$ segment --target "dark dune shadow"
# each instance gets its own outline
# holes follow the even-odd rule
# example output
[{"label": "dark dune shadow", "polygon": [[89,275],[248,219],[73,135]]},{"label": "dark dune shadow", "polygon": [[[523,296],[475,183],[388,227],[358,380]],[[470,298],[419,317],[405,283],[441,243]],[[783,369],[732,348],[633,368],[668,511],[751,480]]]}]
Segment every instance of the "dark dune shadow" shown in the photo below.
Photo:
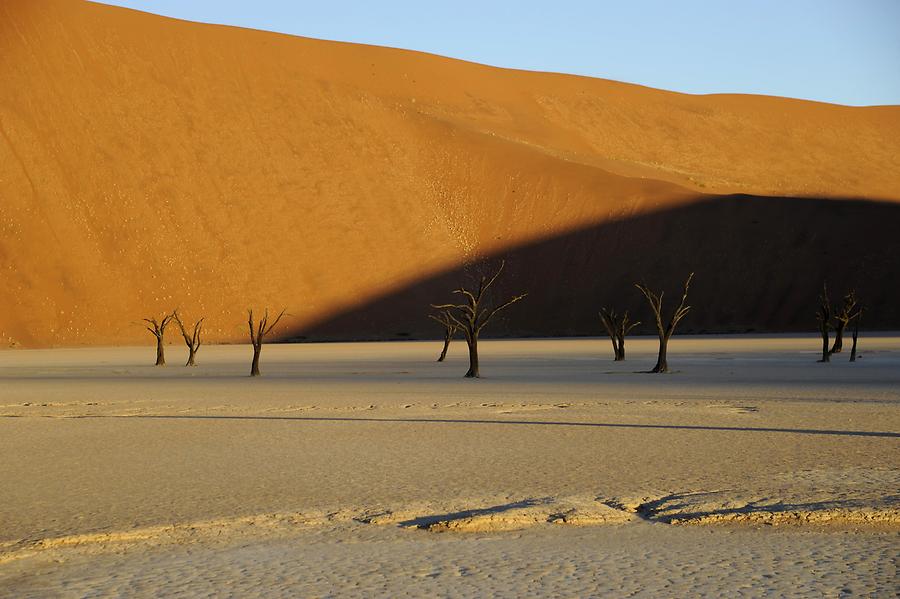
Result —
[{"label": "dark dune shadow", "polygon": [[[693,204],[598,225],[505,251],[486,260],[507,259],[507,271],[498,284],[497,295],[528,291],[526,300],[512,307],[484,332],[487,337],[600,335],[597,311],[603,305],[626,309],[645,322],[640,330],[651,333],[645,302],[632,284],[642,281],[665,292],[671,303],[688,272],[696,272],[689,302],[695,307],[678,330],[682,332],[814,331],[816,298],[827,279],[835,303],[853,286],[867,307],[863,326],[872,329],[900,329],[900,204],[855,200],[830,200],[733,195],[702,199]],[[327,340],[432,339],[440,335],[436,324],[426,318],[429,304],[452,300],[451,290],[459,286],[478,265],[471,265],[433,276],[315,324],[286,332],[280,340]]]},{"label": "dark dune shadow", "polygon": [[124,419],[195,420],[275,421],[322,422],[396,423],[465,424],[498,425],[580,427],[646,429],[708,431],[783,433],[814,435],[900,438],[900,433],[891,432],[788,428],[684,425],[638,424],[553,421],[501,420],[451,418],[399,418],[268,416],[198,415],[140,415],[128,416],[106,415],[85,415],[70,417],[77,419],[111,418]]}]

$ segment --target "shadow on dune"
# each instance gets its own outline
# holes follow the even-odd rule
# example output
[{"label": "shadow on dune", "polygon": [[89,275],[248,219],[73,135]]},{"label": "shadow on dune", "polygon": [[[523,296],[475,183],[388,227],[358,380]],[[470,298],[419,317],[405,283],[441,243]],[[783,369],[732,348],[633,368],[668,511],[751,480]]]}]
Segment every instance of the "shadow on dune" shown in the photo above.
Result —
[{"label": "shadow on dune", "polygon": [[[629,311],[645,323],[638,332],[653,333],[647,307],[633,283],[642,281],[657,289],[664,289],[671,304],[688,272],[696,272],[689,302],[694,308],[678,330],[684,332],[815,331],[814,312],[823,281],[827,281],[835,304],[850,287],[855,288],[867,309],[862,326],[871,329],[900,329],[900,204],[851,199],[834,200],[731,195],[700,199],[696,203],[597,225],[486,257],[487,262],[507,261],[507,270],[497,286],[497,296],[525,291],[530,295],[485,330],[485,336],[564,336],[601,334],[597,311],[603,305]],[[426,317],[429,304],[452,300],[450,291],[468,279],[479,265],[471,264],[420,281],[322,321],[284,334],[281,341],[432,339],[439,335],[438,327]]]},{"label": "shadow on dune", "polygon": [[74,417],[82,419],[103,418],[177,420],[285,421],[312,422],[404,423],[461,424],[543,426],[649,429],[706,431],[745,432],[785,433],[809,435],[846,436],[900,438],[900,433],[881,431],[862,431],[818,429],[692,425],[633,424],[555,421],[503,420],[449,418],[389,418],[355,417],[254,416],[210,415],[141,415],[127,416],[105,415],[88,415]]}]

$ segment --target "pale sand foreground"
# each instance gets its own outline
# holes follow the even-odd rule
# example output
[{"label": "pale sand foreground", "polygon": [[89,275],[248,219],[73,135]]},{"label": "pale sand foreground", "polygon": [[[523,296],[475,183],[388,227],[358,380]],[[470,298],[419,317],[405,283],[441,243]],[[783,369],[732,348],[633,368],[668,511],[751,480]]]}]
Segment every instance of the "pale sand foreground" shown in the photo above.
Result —
[{"label": "pale sand foreground", "polygon": [[264,348],[261,379],[250,380],[248,347],[203,347],[197,369],[183,369],[181,346],[170,346],[168,368],[153,368],[153,348],[0,351],[0,596],[195,595],[214,591],[242,595],[571,595],[682,595],[686,593],[816,596],[893,595],[900,539],[900,337],[866,337],[862,361],[849,365],[846,352],[829,365],[816,364],[815,337],[675,338],[670,348],[671,375],[635,374],[653,365],[655,339],[631,339],[627,363],[612,363],[608,341],[593,339],[484,342],[481,381],[464,380],[464,344],[456,342],[446,364],[435,364],[436,342],[270,346]]}]

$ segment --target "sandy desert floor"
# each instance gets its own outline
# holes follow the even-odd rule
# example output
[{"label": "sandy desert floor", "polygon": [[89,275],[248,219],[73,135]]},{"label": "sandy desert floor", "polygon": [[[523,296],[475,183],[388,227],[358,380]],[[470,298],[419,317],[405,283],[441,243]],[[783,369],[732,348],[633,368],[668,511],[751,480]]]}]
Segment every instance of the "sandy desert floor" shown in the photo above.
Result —
[{"label": "sandy desert floor", "polygon": [[894,596],[900,529],[900,336],[865,336],[862,359],[850,365],[846,351],[828,365],[816,364],[816,337],[681,337],[671,341],[669,375],[638,374],[655,362],[655,339],[630,338],[628,362],[614,363],[605,339],[483,341],[481,380],[465,380],[465,344],[456,341],[445,364],[434,363],[438,342],[266,346],[260,379],[248,378],[250,351],[246,346],[203,346],[196,368],[183,368],[183,347],[169,346],[167,368],[153,368],[154,348],[23,350],[0,353],[0,596],[344,596],[681,596],[700,593],[735,596]]}]

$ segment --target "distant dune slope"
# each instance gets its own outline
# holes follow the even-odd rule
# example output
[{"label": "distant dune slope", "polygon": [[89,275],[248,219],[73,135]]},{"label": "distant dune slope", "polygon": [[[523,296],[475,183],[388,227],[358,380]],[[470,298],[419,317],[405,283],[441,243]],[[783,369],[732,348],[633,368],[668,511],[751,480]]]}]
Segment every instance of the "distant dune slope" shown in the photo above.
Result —
[{"label": "distant dune slope", "polygon": [[[409,51],[312,40],[257,31],[184,22],[76,0],[5,0],[0,12],[0,345],[42,346],[146,342],[139,319],[179,306],[187,317],[206,315],[211,340],[243,340],[246,307],[286,307],[292,316],[283,337],[319,330],[322,337],[379,337],[381,320],[360,320],[361,331],[320,328],[428,280],[435,280],[482,256],[510,255],[543,242],[561,255],[534,262],[558,283],[555,264],[565,264],[567,294],[544,294],[533,310],[571,313],[573,296],[585,307],[562,325],[556,317],[504,327],[505,334],[593,333],[594,302],[614,296],[602,286],[605,264],[615,264],[616,282],[658,275],[668,284],[683,273],[668,273],[669,258],[645,245],[639,260],[608,242],[601,260],[578,232],[607,230],[611,223],[641,223],[653,215],[691,215],[690,206],[714,203],[718,194],[877,200],[894,208],[900,199],[900,107],[853,108],[778,98],[733,95],[691,96],[603,80],[498,69]],[[790,270],[769,268],[756,263],[739,282],[768,293],[728,293],[740,304],[698,324],[706,329],[806,327],[812,321],[806,303],[816,289],[800,289]],[[835,289],[860,272],[886,279],[869,285],[870,294],[886,307],[898,288],[891,236],[842,252],[839,271],[829,270],[828,256],[802,251],[806,287],[821,273],[833,273]],[[688,256],[727,266],[732,251],[746,263],[761,223],[743,210],[741,219]],[[843,234],[834,202],[816,202],[814,212],[764,209],[767,218],[803,216],[807,223],[790,223],[792,245]],[[385,337],[407,320],[406,333],[427,334],[427,323],[408,301],[398,301]],[[670,223],[678,233],[696,241],[719,227],[714,217]],[[896,308],[873,314],[870,326],[899,326]],[[879,236],[897,219],[897,210],[877,211]],[[854,235],[865,239],[869,220],[858,216]],[[524,283],[540,288],[543,271],[532,271]],[[718,291],[709,271],[706,282],[711,302]],[[785,303],[759,310],[760,297]],[[552,243],[579,234],[578,244]],[[780,261],[784,249],[760,256]]]}]

